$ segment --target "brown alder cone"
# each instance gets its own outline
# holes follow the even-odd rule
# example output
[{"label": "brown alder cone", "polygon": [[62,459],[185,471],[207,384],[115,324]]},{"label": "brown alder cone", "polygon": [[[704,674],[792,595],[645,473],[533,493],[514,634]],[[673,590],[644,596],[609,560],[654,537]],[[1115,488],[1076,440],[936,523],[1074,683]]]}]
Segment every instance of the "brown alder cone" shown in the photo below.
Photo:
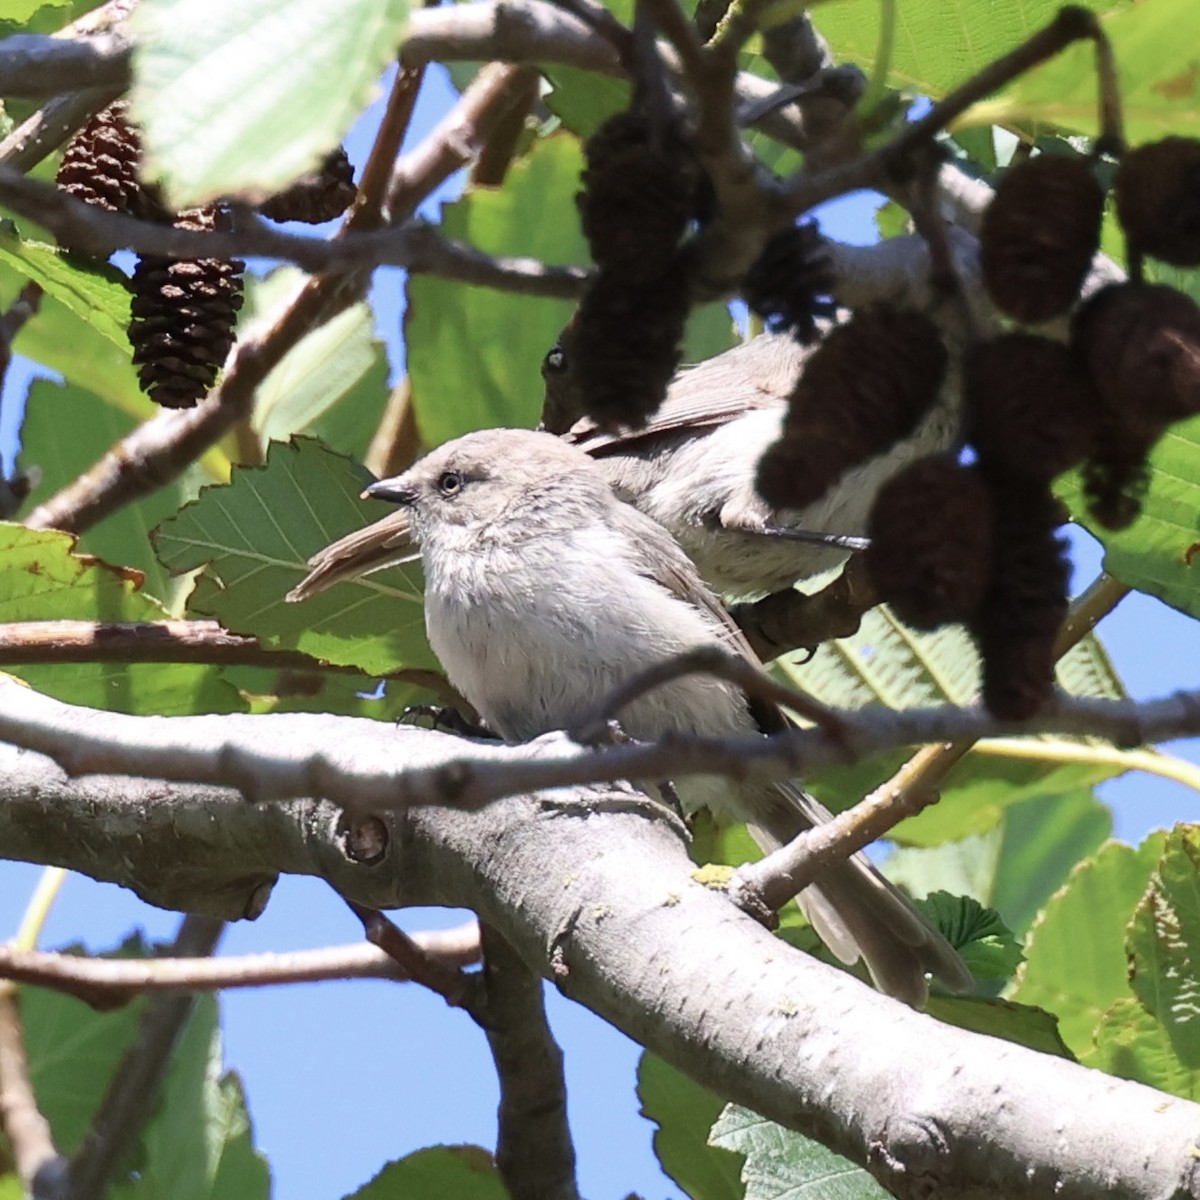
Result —
[{"label": "brown alder cone", "polygon": [[1104,194],[1086,159],[1043,154],[1008,170],[984,214],[981,232],[981,265],[985,287],[996,306],[1016,320],[1033,325],[1063,314],[1073,305],[1099,243]]},{"label": "brown alder cone", "polygon": [[271,220],[280,222],[295,221],[311,224],[319,224],[338,218],[354,201],[357,194],[352,165],[343,147],[339,146],[327,156],[318,168],[296,180],[291,186],[259,205],[258,211]]},{"label": "brown alder cone", "polygon": [[[242,304],[242,272],[245,265],[238,260],[177,260],[146,257],[139,261],[131,281],[133,295],[129,333],[141,386],[157,404],[171,408],[193,407],[209,391],[234,341],[236,315]],[[206,230],[218,228],[225,218],[223,211],[210,206],[179,214],[175,223],[183,228]]]},{"label": "brown alder cone", "polygon": [[1064,345],[1029,333],[1013,332],[973,345],[964,362],[965,434],[989,470],[1047,482],[1081,462],[1094,447],[1100,415],[1100,399],[1076,356]]},{"label": "brown alder cone", "polygon": [[976,469],[961,466],[948,454],[920,459],[894,476],[878,493],[868,524],[869,547],[865,553],[867,571],[879,594],[903,621],[919,629],[929,630],[946,623],[966,620],[977,608],[991,577],[994,521],[991,494]]},{"label": "brown alder cone", "polygon": [[889,449],[894,443],[910,434],[935,401],[946,371],[947,354],[937,327],[921,313],[881,305],[856,313],[848,323],[833,329],[810,359],[789,398],[789,410],[782,437],[760,459],[756,485],[760,496],[776,508],[798,508],[818,500],[848,469]]},{"label": "brown alder cone", "polygon": [[1178,266],[1200,266],[1200,139],[1169,137],[1127,152],[1123,157],[1116,175],[1114,191],[1118,216],[1134,250]]},{"label": "brown alder cone", "polygon": [[135,127],[127,120],[125,102],[116,102],[95,115],[68,143],[56,176],[56,186],[75,198],[108,211],[126,213],[147,219],[164,220],[169,218],[158,198],[157,189],[144,185],[139,175],[141,156],[140,138]]}]

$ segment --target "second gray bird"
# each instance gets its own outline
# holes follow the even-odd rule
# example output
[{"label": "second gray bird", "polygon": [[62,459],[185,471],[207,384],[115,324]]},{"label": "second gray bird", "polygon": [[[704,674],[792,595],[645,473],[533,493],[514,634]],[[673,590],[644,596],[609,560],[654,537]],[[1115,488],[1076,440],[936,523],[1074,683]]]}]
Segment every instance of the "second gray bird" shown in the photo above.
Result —
[{"label": "second gray bird", "polygon": [[[425,612],[428,639],[452,682],[499,735],[514,743],[574,724],[613,688],[657,662],[697,647],[715,645],[758,661],[685,554],[659,524],[616,498],[602,470],[583,452],[546,433],[496,429],[460,438],[434,451],[401,476],[372,485],[367,494],[394,502],[392,561],[409,556],[413,542],[419,545],[426,579]],[[861,854],[832,868],[800,897],[806,912],[826,944],[847,963],[863,957],[878,987],[915,1006],[925,1001],[928,972],[955,989],[970,987],[970,976],[957,952]],[[779,708],[748,701],[737,687],[708,675],[679,679],[631,702],[620,714],[621,727],[633,738],[650,742],[672,732],[720,737],[775,732],[787,724]],[[689,812],[706,806],[719,817],[746,822],[763,848],[774,848],[830,816],[815,800],[789,785],[696,776],[675,781],[680,801]],[[299,600],[350,574],[363,531],[341,540],[309,560],[312,571],[288,597]],[[376,531],[364,569],[377,569],[386,560]]]}]

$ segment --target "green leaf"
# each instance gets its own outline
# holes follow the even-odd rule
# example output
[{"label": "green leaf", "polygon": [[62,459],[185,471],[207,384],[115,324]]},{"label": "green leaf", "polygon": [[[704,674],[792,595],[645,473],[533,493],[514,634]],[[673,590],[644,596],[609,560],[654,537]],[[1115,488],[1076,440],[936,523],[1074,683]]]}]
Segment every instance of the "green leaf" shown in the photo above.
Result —
[{"label": "green leaf", "polygon": [[[126,411],[148,415],[154,406],[141,392],[128,344],[120,348],[60,300],[46,293],[42,299],[37,314],[24,325],[14,341],[14,350],[71,381],[84,381],[90,390],[108,402]],[[0,304],[8,308],[27,280],[0,260]]]},{"label": "green leaf", "polygon": [[[1135,4],[1088,5],[1102,14],[1102,25],[1114,48],[1127,138],[1134,144],[1172,134],[1196,136],[1200,131],[1200,76],[1197,72],[1194,41],[1179,34],[1196,18],[1192,0],[1148,0]],[[1017,81],[993,108],[1003,123],[1038,121],[1094,136],[1097,131],[1097,90],[1093,47],[1087,42],[1075,44],[1053,60]]]},{"label": "green leaf", "polygon": [[1026,960],[1011,998],[1022,1003],[1043,1007],[1059,1016],[1062,1039],[1081,1058],[1091,1049],[1093,1029],[1110,1005],[1128,994],[1125,941],[1127,927],[1162,852],[1165,835],[1153,834],[1136,851],[1118,842],[1107,843],[1095,857],[1077,867],[1034,924],[1026,948]]},{"label": "green leaf", "polygon": [[[889,81],[893,86],[909,88],[936,100],[1053,19],[1061,5],[1060,0],[929,0],[919,3],[897,3],[896,27]],[[878,48],[879,0],[844,0],[822,5],[815,21],[837,59],[854,62],[870,71]],[[1084,6],[1101,13],[1122,4],[1125,0],[1090,0]]]},{"label": "green leaf", "polygon": [[371,479],[365,469],[310,439],[298,438],[288,443],[272,443],[264,467],[236,470],[231,485],[209,488],[153,534],[160,561],[174,573],[204,568],[188,605],[192,611],[217,618],[228,629],[256,636],[268,646],[297,649],[334,663],[353,665],[373,675],[404,667],[437,667],[424,635],[423,596],[419,565],[393,568],[341,584],[301,604],[286,604],[284,596],[305,575],[307,557],[344,534],[387,515],[391,510],[377,502],[362,502],[357,495]]},{"label": "green leaf", "polygon": [[45,289],[36,314],[19,330],[13,349],[72,380],[135,416],[144,417],[155,410],[151,402],[141,393],[126,333],[129,318],[130,296],[122,275],[108,266],[88,263],[55,247],[18,238],[10,228],[0,224],[0,299],[7,308],[30,279]]},{"label": "green leaf", "polygon": [[136,42],[131,112],[142,128],[146,175],[164,185],[173,207],[185,207],[230,194],[270,195],[316,164],[341,139],[374,92],[381,73],[396,54],[409,8],[405,0],[342,0],[333,6],[322,0],[145,0],[130,19],[128,27]]},{"label": "green leaf", "polygon": [[0,1175],[0,1200],[25,1200],[27,1193],[22,1180],[15,1174]]},{"label": "green leaf", "polygon": [[1112,532],[1095,525],[1088,516],[1077,471],[1065,477],[1055,486],[1076,518],[1096,536],[1105,547],[1104,569],[1126,584],[1157,597],[1190,616],[1200,616],[1200,589],[1193,564],[1200,542],[1194,515],[1200,507],[1200,417],[1171,426],[1154,448],[1149,458],[1150,484],[1139,519],[1124,531]]},{"label": "green leaf", "polygon": [[1066,880],[1071,870],[1080,862],[1094,854],[1112,833],[1112,811],[1088,790],[1054,795],[1050,794],[1005,808],[1002,830],[1002,846],[997,865],[997,872],[988,903],[1001,913],[1009,927],[1023,936],[1049,898]]},{"label": "green leaf", "polygon": [[[431,447],[476,429],[496,427],[532,427],[539,418],[543,391],[539,366],[572,312],[571,303],[532,297],[514,298],[494,290],[476,289],[467,294],[460,283],[421,276],[408,279],[405,330],[414,409],[423,444]],[[584,262],[588,254],[574,206],[582,160],[578,141],[564,133],[537,141],[528,156],[514,163],[502,190],[476,189],[444,208],[443,235],[464,240],[487,253],[533,256],[549,263]]]},{"label": "green leaf", "polygon": [[1193,1072],[1200,1068],[1200,994],[1196,988],[1200,973],[1200,825],[1179,826],[1168,834],[1161,859],[1147,891],[1136,908],[1129,934],[1130,981],[1134,994],[1163,1027],[1177,1058]]},{"label": "green leaf", "polygon": [[[264,447],[269,440],[284,440],[328,416],[335,406],[351,409],[362,436],[354,438],[355,446],[365,447],[374,431],[372,417],[386,403],[388,368],[386,348],[375,336],[374,316],[369,305],[361,301],[320,326],[294,346],[256,391],[252,424]],[[242,335],[252,334],[258,321],[269,322],[277,317],[279,308],[293,297],[306,276],[297,270],[286,268],[273,272],[266,280],[256,281],[251,288],[251,313]]]},{"label": "green leaf", "polygon": [[889,1194],[868,1172],[813,1140],[769,1121],[740,1106],[728,1105],[713,1128],[710,1139],[712,1145],[747,1155],[742,1177],[746,1185],[745,1200],[776,1200],[789,1195],[802,1195],[807,1200],[887,1200]]},{"label": "green leaf", "polygon": [[15,270],[23,277],[39,284],[48,295],[59,301],[78,318],[115,346],[128,351],[127,328],[129,323],[131,296],[122,274],[112,267],[83,260],[55,246],[22,240],[9,229],[0,227],[0,260]]},{"label": "green leaf", "polygon": [[547,106],[561,121],[564,127],[581,138],[589,138],[606,119],[629,108],[632,88],[627,81],[604,76],[578,68],[560,64],[546,64],[545,74],[552,87],[545,99]]},{"label": "green leaf", "polygon": [[344,1199],[347,1200],[450,1200],[509,1200],[509,1194],[501,1180],[490,1153],[477,1145],[429,1147],[387,1164],[371,1181]]},{"label": "green leaf", "polygon": [[[35,381],[30,389],[22,431],[21,464],[26,471],[35,465],[41,472],[40,481],[29,497],[28,508],[36,506],[84,473],[116,443],[137,427],[135,419],[76,385],[61,386],[45,381]],[[80,536],[80,548],[110,561],[121,562],[144,573],[147,592],[167,604],[175,591],[174,582],[155,557],[148,532],[178,508],[189,489],[178,479],[149,493],[144,499],[122,507]]]},{"label": "green leaf", "polygon": [[709,1134],[725,1106],[722,1100],[655,1055],[645,1052],[640,1059],[638,1071],[638,1093],[642,1115],[657,1125],[653,1140],[654,1150],[663,1171],[693,1200],[742,1200],[741,1156],[709,1143]]},{"label": "green leaf", "polygon": [[1087,791],[1055,795],[1049,794],[1004,808],[996,826],[985,834],[931,847],[901,848],[887,860],[886,875],[917,897],[941,888],[955,895],[967,895],[996,910],[1014,933],[1024,934],[1049,897],[1064,883],[1070,871],[1111,835],[1112,821],[1110,810]]},{"label": "green leaf", "polygon": [[[163,610],[140,592],[140,574],[72,553],[74,536],[56,531],[37,531],[10,524],[0,524],[0,622],[59,620],[118,621],[151,621],[163,619]],[[215,668],[192,664],[86,662],[73,664],[19,666],[10,669],[40,691],[72,703],[138,714],[169,714],[239,710],[243,705],[234,690],[223,684]]]},{"label": "green leaf", "polygon": [[1066,1058],[1074,1057],[1060,1036],[1057,1017],[1042,1009],[999,999],[935,995],[929,998],[926,1010],[929,1015],[956,1027],[1006,1040],[1040,1052]]},{"label": "green leaf", "polygon": [[20,992],[21,1013],[33,1086],[40,1107],[50,1123],[58,1150],[69,1155],[77,1148],[123,1054],[133,1042],[143,1002],[139,1000],[127,1006],[102,1013],[67,995],[22,985]]},{"label": "green leaf", "polygon": [[1167,1027],[1134,998],[1127,997],[1117,1001],[1104,1014],[1095,1031],[1095,1049],[1087,1058],[1088,1065],[1125,1079],[1134,1080],[1185,1099],[1200,1100],[1200,1063],[1181,1059]]},{"label": "green leaf", "polygon": [[917,905],[960,953],[975,979],[1008,979],[1022,960],[1022,948],[998,913],[971,897],[938,890],[917,901]]},{"label": "green leaf", "polygon": [[251,1200],[269,1195],[269,1176],[266,1164],[253,1148],[249,1119],[239,1079],[224,1072],[217,1003],[213,996],[199,996],[172,1053],[156,1111],[143,1132],[137,1172],[134,1178],[113,1189],[115,1200],[150,1200],[165,1196],[175,1200]]}]

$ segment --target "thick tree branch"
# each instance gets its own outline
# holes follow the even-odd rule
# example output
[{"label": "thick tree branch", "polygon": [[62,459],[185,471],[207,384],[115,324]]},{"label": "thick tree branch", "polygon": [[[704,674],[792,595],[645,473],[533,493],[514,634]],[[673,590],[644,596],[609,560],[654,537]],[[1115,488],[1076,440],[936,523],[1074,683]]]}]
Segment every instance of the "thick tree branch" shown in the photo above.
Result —
[{"label": "thick tree branch", "polygon": [[0,92],[5,96],[17,96],[37,99],[86,88],[109,87],[122,91],[130,84],[130,43],[123,36],[112,33],[102,33],[91,37],[71,40],[32,34],[19,34],[0,41]]},{"label": "thick tree branch", "polygon": [[[0,839],[11,854],[60,858],[101,877],[136,883],[152,900],[180,896],[179,874],[192,882],[191,900],[229,901],[259,873],[276,870],[325,875],[343,893],[372,906],[439,904],[473,908],[513,946],[528,965],[652,1050],[725,1097],[817,1138],[873,1171],[899,1198],[970,1194],[975,1200],[1200,1197],[1200,1162],[1193,1154],[1200,1106],[1013,1045],[945,1026],[869,990],[856,980],[786,947],[695,879],[676,832],[645,799],[625,790],[589,789],[507,799],[475,813],[415,809],[376,863],[354,863],[341,846],[336,809],[315,801],[250,807],[229,791],[89,778],[71,783],[40,755],[0,747]],[[412,764],[432,765],[448,752],[446,738],[415,730],[401,751]],[[165,880],[162,862],[177,864]]]},{"label": "thick tree branch", "polygon": [[187,717],[138,717],[79,708],[50,699],[10,680],[0,680],[0,737],[12,744],[53,756],[70,774],[114,773],[236,788],[254,803],[320,795],[361,813],[441,804],[472,811],[501,797],[542,789],[625,779],[673,779],[690,773],[780,779],[808,773],[899,747],[996,736],[1045,733],[1104,737],[1124,747],[1200,734],[1200,689],[1144,702],[1057,697],[1026,722],[1001,721],[978,708],[945,707],[897,711],[879,708],[840,713],[835,730],[793,729],[768,737],[714,739],[676,735],[653,744],[627,743],[595,749],[578,746],[561,734],[551,734],[519,747],[449,738],[433,766],[414,763],[407,752],[425,732],[408,727],[382,729],[372,720],[309,714],[254,716],[239,714]]}]

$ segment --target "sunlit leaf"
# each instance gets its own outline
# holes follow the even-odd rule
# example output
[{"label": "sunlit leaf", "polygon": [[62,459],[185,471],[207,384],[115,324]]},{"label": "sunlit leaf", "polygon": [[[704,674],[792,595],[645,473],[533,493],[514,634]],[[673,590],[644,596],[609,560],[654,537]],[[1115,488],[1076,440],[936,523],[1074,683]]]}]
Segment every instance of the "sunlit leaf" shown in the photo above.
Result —
[{"label": "sunlit leaf", "polygon": [[375,675],[403,667],[436,667],[424,635],[423,596],[419,566],[393,568],[341,584],[301,604],[286,603],[285,594],[307,573],[306,560],[324,545],[391,512],[377,501],[361,501],[357,495],[370,480],[366,470],[308,438],[298,438],[288,443],[272,443],[265,467],[236,470],[231,485],[209,488],[156,531],[154,540],[161,562],[174,573],[205,568],[189,601],[189,611],[217,618],[226,628],[258,637],[265,645],[298,649],[331,662],[353,665]]},{"label": "sunlit leaf", "polygon": [[1093,1029],[1110,1005],[1128,994],[1125,941],[1130,920],[1161,855],[1165,834],[1151,835],[1138,850],[1110,841],[1090,860],[1078,866],[1035,923],[1026,946],[1026,960],[1011,998],[1020,1002],[1042,1007],[1058,1015],[1063,1040],[1081,1058],[1091,1050]]},{"label": "sunlit leaf", "polygon": [[407,0],[342,0],[334,6],[322,0],[143,0],[128,23],[136,43],[131,111],[143,130],[146,175],[162,183],[176,208],[232,193],[271,194],[303,173],[339,142],[371,96],[386,65],[395,57],[408,11]]}]

